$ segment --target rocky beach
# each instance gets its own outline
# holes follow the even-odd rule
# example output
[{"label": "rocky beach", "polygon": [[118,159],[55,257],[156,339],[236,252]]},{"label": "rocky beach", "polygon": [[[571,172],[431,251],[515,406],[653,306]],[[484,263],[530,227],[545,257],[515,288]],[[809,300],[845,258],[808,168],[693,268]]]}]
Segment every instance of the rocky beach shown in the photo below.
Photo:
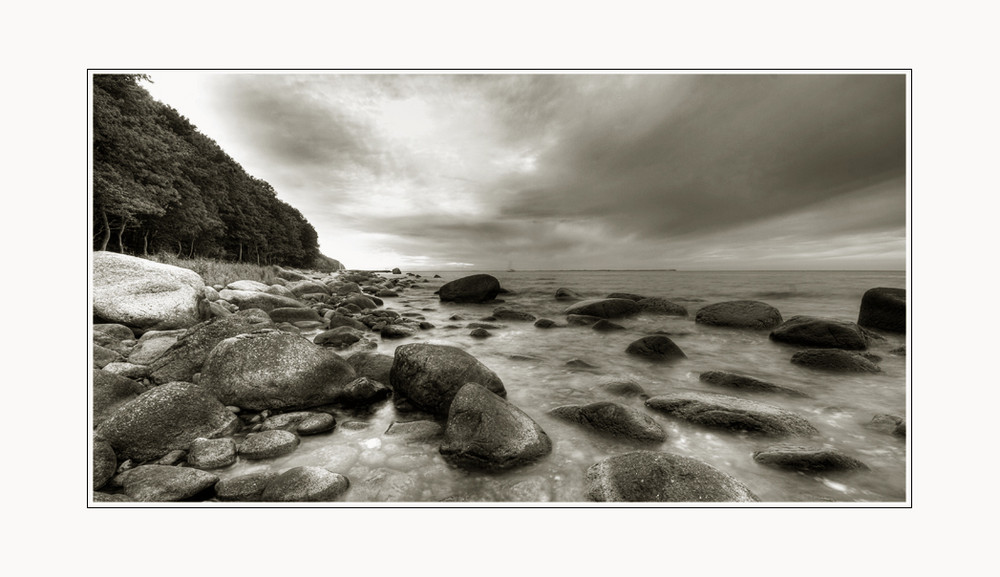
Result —
[{"label": "rocky beach", "polygon": [[873,285],[831,315],[820,305],[823,290],[730,288],[715,295],[680,283],[628,286],[620,274],[618,292],[594,286],[553,286],[569,277],[536,275],[522,283],[488,274],[340,271],[329,273],[275,267],[278,280],[273,285],[247,280],[209,287],[194,271],[110,252],[93,255],[92,503],[464,503],[665,503],[890,502],[905,500],[906,436],[906,290]]}]

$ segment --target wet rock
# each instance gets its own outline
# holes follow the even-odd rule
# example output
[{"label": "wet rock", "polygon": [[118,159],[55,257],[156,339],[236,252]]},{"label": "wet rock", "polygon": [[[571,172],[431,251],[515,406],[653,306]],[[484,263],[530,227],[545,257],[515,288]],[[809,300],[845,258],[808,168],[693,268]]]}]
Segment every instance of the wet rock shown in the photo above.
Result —
[{"label": "wet rock", "polygon": [[533,315],[524,311],[512,309],[507,307],[499,307],[493,310],[492,316],[499,320],[518,321],[535,321],[536,317]]},{"label": "wet rock", "polygon": [[553,320],[545,318],[540,318],[534,322],[534,327],[545,329],[554,327],[557,324]]},{"label": "wet rock", "polygon": [[747,486],[725,473],[699,460],[670,453],[649,451],[635,451],[608,458],[590,467],[587,472],[588,496],[591,500],[602,502],[755,502],[759,500]]},{"label": "wet rock", "polygon": [[872,429],[905,437],[906,433],[906,421],[901,417],[895,415],[885,414],[876,414],[866,426]]},{"label": "wet rock", "polygon": [[862,355],[838,349],[812,349],[795,353],[791,359],[791,363],[812,369],[834,372],[861,373],[876,373],[882,371],[877,365]]},{"label": "wet rock", "polygon": [[858,320],[858,325],[869,328],[897,333],[906,333],[906,289],[879,287],[866,291],[862,298]]},{"label": "wet rock", "polygon": [[493,335],[487,330],[483,328],[476,328],[469,333],[469,336],[479,339],[487,338]]},{"label": "wet rock", "polygon": [[323,316],[328,322],[329,329],[334,329],[343,326],[347,326],[362,331],[368,331],[368,326],[361,322],[353,318],[336,313],[336,311],[331,310]]},{"label": "wet rock", "polygon": [[753,459],[760,464],[785,469],[807,472],[818,472],[864,470],[869,470],[868,466],[856,459],[839,451],[831,449],[799,446],[793,445],[777,445],[753,452]]},{"label": "wet rock", "polygon": [[591,328],[596,331],[603,332],[609,332],[616,331],[625,330],[624,326],[614,323],[605,319],[601,319],[594,323]]},{"label": "wet rock", "polygon": [[636,301],[641,311],[645,313],[658,314],[674,316],[687,316],[688,312],[685,307],[676,303],[657,297],[649,297],[640,299]]},{"label": "wet rock", "polygon": [[774,329],[770,334],[770,339],[774,341],[817,348],[833,348],[851,350],[863,350],[867,348],[868,342],[861,328],[853,323],[800,315],[789,319]]},{"label": "wet rock", "polygon": [[240,310],[255,309],[259,309],[268,312],[278,308],[293,307],[301,307],[302,303],[296,299],[258,291],[248,291],[224,289],[219,294],[222,299],[237,306]]},{"label": "wet rock", "polygon": [[394,358],[388,355],[370,352],[358,352],[347,358],[347,362],[354,368],[355,372],[358,377],[366,377],[372,380],[385,384],[390,384],[390,373]]},{"label": "wet rock", "polygon": [[582,296],[570,289],[566,288],[558,288],[555,294],[555,300],[581,300]]},{"label": "wet rock", "polygon": [[552,445],[548,436],[527,414],[481,385],[470,383],[462,387],[455,396],[448,414],[444,443],[440,448],[440,452],[448,462],[464,468],[496,470],[513,468],[535,461],[551,452]]},{"label": "wet rock", "polygon": [[501,288],[498,279],[488,274],[477,274],[459,278],[443,285],[436,293],[442,302],[478,303],[493,301],[500,292]]},{"label": "wet rock", "polygon": [[631,300],[637,302],[646,298],[645,296],[632,293],[615,292],[608,295],[607,298],[618,299],[624,299]]},{"label": "wet rock", "polygon": [[559,418],[582,425],[591,429],[617,437],[621,437],[643,442],[662,442],[666,440],[666,434],[662,427],[648,415],[641,411],[612,402],[597,402],[586,405],[569,405],[555,408],[548,413]]},{"label": "wet rock", "polygon": [[581,359],[572,359],[564,363],[568,366],[574,368],[588,369],[597,368],[597,366],[590,363]]},{"label": "wet rock", "polygon": [[324,284],[312,279],[304,279],[291,282],[285,285],[285,288],[301,299],[305,294],[318,293],[325,295],[330,295],[332,291]]},{"label": "wet rock", "polygon": [[419,501],[420,489],[415,478],[407,473],[385,468],[377,468],[359,483],[355,484],[352,491],[352,499],[371,502],[396,502]]},{"label": "wet rock", "polygon": [[568,315],[584,315],[593,316],[601,318],[618,318],[638,313],[640,309],[637,303],[633,300],[617,298],[608,298],[606,299],[593,299],[585,300],[574,304],[563,311]]},{"label": "wet rock", "polygon": [[336,427],[336,420],[334,416],[328,413],[319,412],[313,413],[301,421],[294,431],[301,436],[306,436],[319,434],[331,431]]},{"label": "wet rock", "polygon": [[397,394],[408,399],[418,408],[439,416],[445,416],[456,393],[467,383],[476,383],[501,396],[506,396],[506,391],[499,377],[474,357],[462,350],[451,346],[416,343],[401,346],[396,349],[393,364],[390,373],[390,385]]},{"label": "wet rock", "polygon": [[382,302],[375,297],[366,297],[359,294],[347,297],[342,303],[342,306],[349,305],[353,305],[362,311],[376,309]]},{"label": "wet rock", "polygon": [[353,368],[338,355],[301,337],[273,330],[265,330],[230,338],[219,343],[207,358],[201,374],[203,386],[225,404],[256,410],[312,407],[332,402],[344,395],[345,387],[356,378]]},{"label": "wet rock", "polygon": [[93,489],[98,490],[102,488],[115,474],[118,465],[116,455],[110,443],[100,440],[95,440],[92,445],[93,447],[92,471]]},{"label": "wet rock", "polygon": [[345,348],[359,341],[364,337],[365,333],[350,326],[340,326],[333,329],[320,333],[314,337],[313,342],[318,345],[338,349]]},{"label": "wet rock", "polygon": [[631,380],[620,380],[601,383],[599,388],[610,394],[625,397],[630,397],[649,398],[644,388],[636,382]]},{"label": "wet rock", "polygon": [[156,461],[154,464],[165,465],[176,465],[184,461],[187,455],[187,451],[178,449],[174,449]]},{"label": "wet rock", "polygon": [[683,352],[670,338],[663,335],[651,335],[637,340],[628,345],[626,353],[639,356],[656,361],[670,361],[685,358],[687,357]]},{"label": "wet rock", "polygon": [[806,420],[795,414],[775,406],[736,397],[722,395],[688,392],[652,397],[644,402],[647,407],[708,428],[775,436],[800,435],[811,435],[817,433],[816,429]]},{"label": "wet rock", "polygon": [[94,427],[98,426],[106,420],[121,406],[135,399],[147,389],[134,380],[99,369],[93,369],[92,373],[93,379],[93,411]]},{"label": "wet rock", "polygon": [[410,337],[416,334],[416,330],[414,327],[404,324],[389,324],[382,328],[380,334],[383,339],[400,339]]},{"label": "wet rock", "polygon": [[155,387],[117,408],[97,429],[97,435],[111,444],[120,459],[150,460],[158,458],[173,450],[186,450],[194,439],[201,437],[211,438],[228,435],[240,426],[237,417],[215,398],[201,387],[192,383],[174,382]]},{"label": "wet rock", "polygon": [[236,461],[236,445],[234,439],[226,437],[216,439],[198,438],[192,441],[187,457],[187,461],[191,466],[206,469],[228,467]]},{"label": "wet rock", "polygon": [[719,371],[711,371],[700,374],[699,381],[718,386],[752,392],[759,392],[774,393],[797,397],[810,397],[807,394],[792,388],[777,385],[751,377]]},{"label": "wet rock", "polygon": [[391,274],[395,274],[397,275],[402,274],[400,269],[398,268],[393,268],[391,272],[393,273]]},{"label": "wet rock", "polygon": [[893,349],[889,351],[889,355],[890,354],[901,356],[906,356],[906,347],[907,346],[903,345],[901,346]]},{"label": "wet rock", "polygon": [[325,502],[334,501],[341,495],[348,490],[350,483],[347,477],[320,467],[310,466],[303,466],[290,469],[269,482],[261,496],[261,502]]},{"label": "wet rock", "polygon": [[153,382],[160,384],[173,381],[190,381],[194,374],[200,372],[210,352],[224,340],[238,335],[274,326],[267,313],[259,309],[247,309],[224,318],[216,318],[191,328],[161,355],[150,363],[150,377]]},{"label": "wet rock", "polygon": [[775,307],[759,301],[746,300],[716,303],[705,307],[696,312],[695,323],[716,326],[756,329],[768,329],[776,327],[782,323],[781,313]]},{"label": "wet rock", "polygon": [[218,476],[198,469],[159,465],[142,465],[123,473],[121,481],[126,495],[133,501],[146,502],[175,502],[191,498],[213,487],[219,480]]},{"label": "wet rock", "polygon": [[383,434],[386,436],[401,436],[411,440],[427,440],[436,438],[442,435],[444,430],[440,424],[431,420],[418,420],[416,421],[402,422],[394,421]]},{"label": "wet rock", "polygon": [[188,327],[208,318],[209,311],[208,302],[204,296],[204,283],[201,277],[193,271],[140,258],[103,251],[94,251],[93,256],[92,286],[93,290],[93,314],[103,320],[148,330],[158,330]]},{"label": "wet rock", "polygon": [[300,307],[282,307],[273,309],[268,313],[273,322],[278,323],[284,322],[295,323],[306,321],[319,322],[323,320],[314,308],[298,306]]},{"label": "wet rock", "polygon": [[257,433],[249,433],[238,448],[238,453],[241,458],[255,460],[272,458],[282,456],[293,452],[300,442],[298,437],[293,433],[282,430],[270,430]]},{"label": "wet rock", "polygon": [[214,487],[215,495],[220,501],[235,502],[259,502],[264,491],[268,484],[280,475],[275,471],[260,471],[221,480]]},{"label": "wet rock", "polygon": [[572,325],[587,326],[592,326],[603,318],[589,315],[573,314],[569,314],[566,318],[568,324]]},{"label": "wet rock", "polygon": [[334,404],[353,407],[360,406],[368,406],[392,397],[393,391],[389,386],[382,382],[362,376],[355,379],[344,387],[343,391],[333,396],[330,402]]},{"label": "wet rock", "polygon": [[467,324],[465,328],[476,329],[499,329],[504,327],[493,323],[480,322],[473,322]]}]

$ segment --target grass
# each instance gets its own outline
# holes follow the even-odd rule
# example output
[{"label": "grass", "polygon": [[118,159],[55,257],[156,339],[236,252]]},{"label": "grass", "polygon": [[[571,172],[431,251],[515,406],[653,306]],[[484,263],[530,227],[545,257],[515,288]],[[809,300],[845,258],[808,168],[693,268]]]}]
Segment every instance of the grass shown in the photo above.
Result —
[{"label": "grass", "polygon": [[253,264],[227,262],[204,258],[197,258],[191,259],[181,258],[169,253],[158,253],[147,258],[153,261],[189,269],[199,274],[208,286],[219,285],[225,286],[232,282],[240,280],[253,280],[269,285],[277,284],[276,266],[260,266]]}]

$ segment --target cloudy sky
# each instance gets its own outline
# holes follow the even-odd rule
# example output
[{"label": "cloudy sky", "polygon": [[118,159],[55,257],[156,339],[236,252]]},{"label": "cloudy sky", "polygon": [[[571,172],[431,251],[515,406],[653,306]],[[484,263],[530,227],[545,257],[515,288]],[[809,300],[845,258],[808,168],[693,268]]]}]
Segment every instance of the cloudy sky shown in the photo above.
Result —
[{"label": "cloudy sky", "polygon": [[905,269],[906,259],[906,82],[903,74],[330,74],[221,73],[152,71],[149,92],[190,119],[251,174],[272,184],[281,198],[301,211],[317,230],[322,252],[351,268],[420,270],[575,269]]}]

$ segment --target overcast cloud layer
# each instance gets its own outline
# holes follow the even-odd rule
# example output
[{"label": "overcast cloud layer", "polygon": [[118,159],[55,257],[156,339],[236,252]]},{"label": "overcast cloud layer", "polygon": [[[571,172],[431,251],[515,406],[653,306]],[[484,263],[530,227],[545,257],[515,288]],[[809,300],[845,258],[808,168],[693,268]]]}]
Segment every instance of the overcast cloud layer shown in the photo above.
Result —
[{"label": "overcast cloud layer", "polygon": [[271,183],[282,199],[299,209],[318,231],[322,252],[353,268],[451,269],[687,269],[904,269],[906,242],[906,130],[905,75],[451,75],[221,74],[153,71],[149,91],[187,117],[254,175]]}]

